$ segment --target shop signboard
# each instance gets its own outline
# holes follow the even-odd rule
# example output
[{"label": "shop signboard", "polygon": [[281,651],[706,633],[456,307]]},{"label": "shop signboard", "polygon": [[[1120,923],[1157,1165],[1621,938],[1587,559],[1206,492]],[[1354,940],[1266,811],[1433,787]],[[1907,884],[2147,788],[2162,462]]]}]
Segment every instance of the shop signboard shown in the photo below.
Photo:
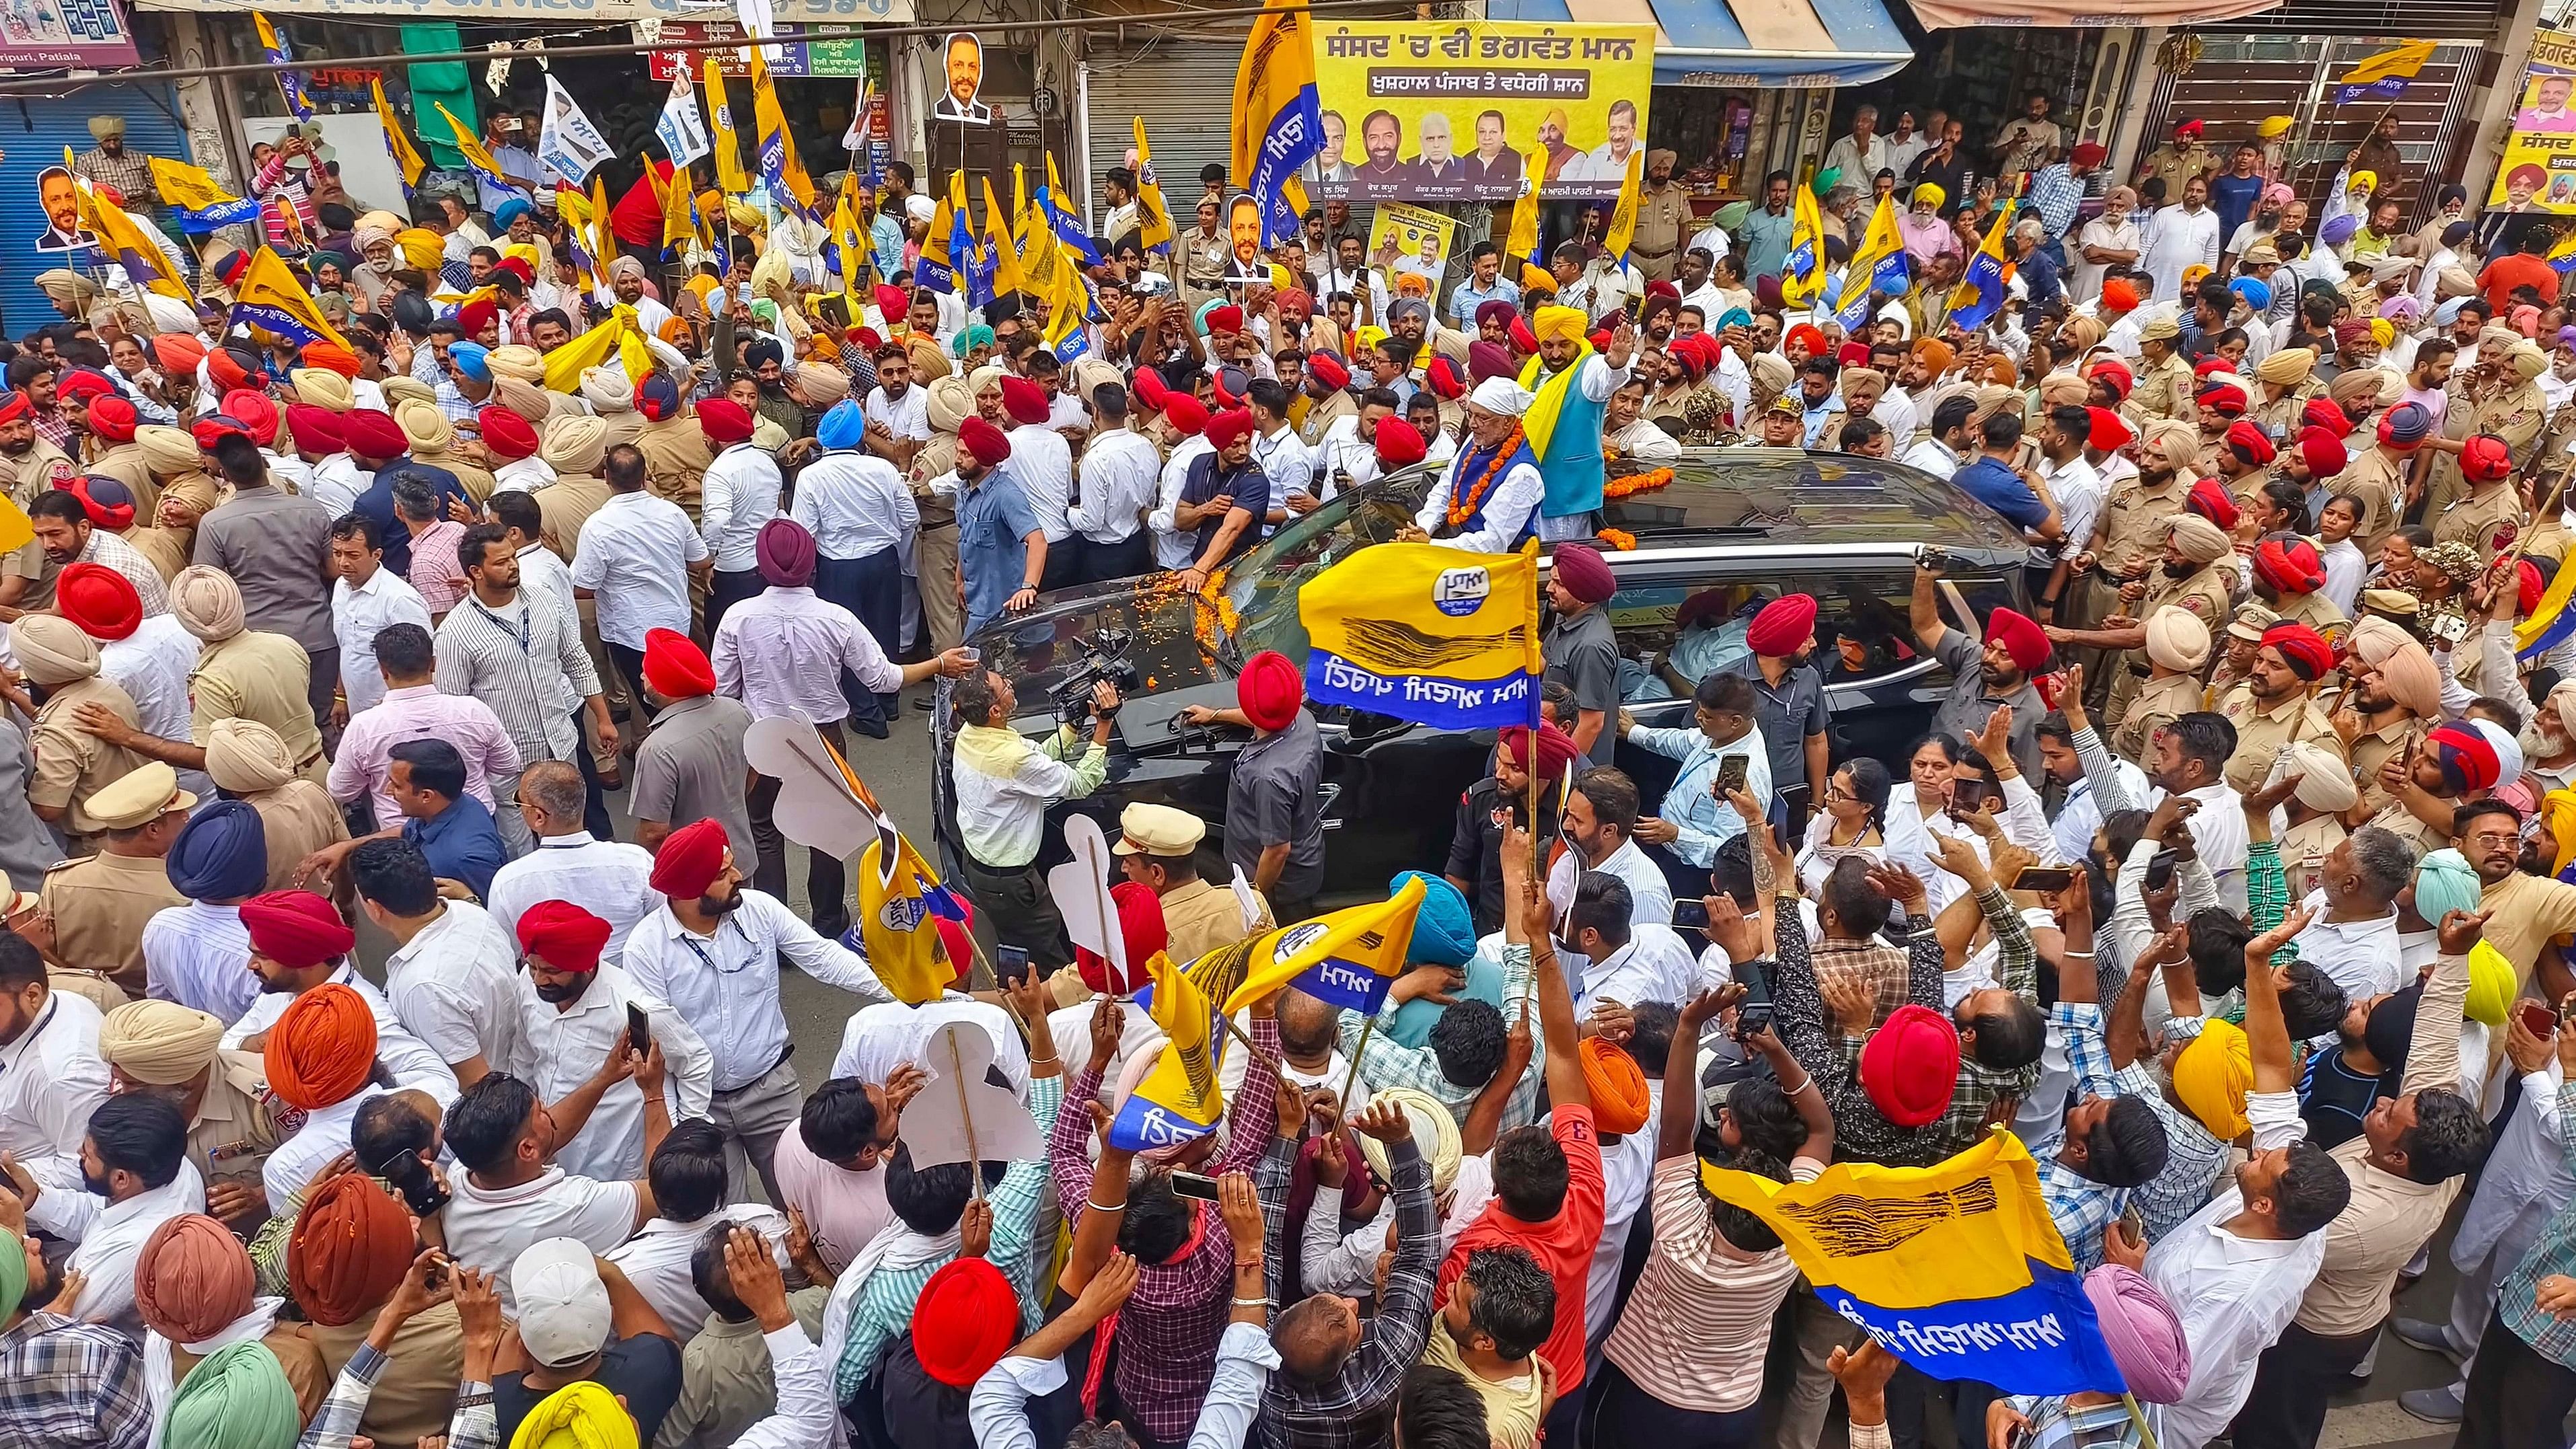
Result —
[{"label": "shop signboard", "polygon": [[139,60],[128,18],[115,0],[20,0],[0,6],[0,69],[72,68],[95,69],[136,65]]},{"label": "shop signboard", "polygon": [[1542,145],[1550,156],[1541,194],[1549,199],[1617,196],[1630,151],[1644,146],[1653,73],[1654,26],[1646,25],[1326,21],[1315,25],[1315,69],[1323,113],[1324,153],[1307,178],[1312,199],[1416,202],[1509,201],[1517,197],[1526,153]]},{"label": "shop signboard", "polygon": [[[784,23],[775,27],[772,42],[778,54],[765,62],[771,76],[800,78],[812,75],[808,45],[798,39],[805,27]],[[746,34],[739,24],[729,21],[663,22],[655,39],[665,41],[734,39]],[[649,70],[653,79],[667,84],[685,70],[694,75],[701,51],[658,50],[650,53]],[[729,80],[745,78],[750,74],[744,50],[715,50],[722,74]],[[639,43],[653,43],[638,35]]]}]

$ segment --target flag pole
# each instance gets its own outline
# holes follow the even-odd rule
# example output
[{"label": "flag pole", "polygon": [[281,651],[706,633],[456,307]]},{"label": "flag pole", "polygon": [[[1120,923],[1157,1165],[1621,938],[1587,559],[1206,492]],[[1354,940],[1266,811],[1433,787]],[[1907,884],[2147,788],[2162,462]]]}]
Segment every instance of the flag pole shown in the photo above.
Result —
[{"label": "flag pole", "polygon": [[[1540,872],[1539,826],[1540,790],[1538,772],[1540,757],[1538,731],[1543,727],[1542,710],[1544,692],[1541,678],[1531,678],[1528,764],[1524,771],[1525,816],[1529,841],[1529,878],[1544,893],[1546,884]],[[1527,597],[1528,652],[1537,653],[1540,625],[1537,545],[1534,539],[1528,546],[1530,562]],[[1534,1008],[1536,975],[1533,971],[1529,993],[1524,998],[1524,1013]],[[1506,903],[1506,910],[1518,908],[1518,903]],[[1543,670],[1532,673],[1543,677]]]},{"label": "flag pole", "polygon": [[954,1033],[952,1030],[946,1037],[951,1059],[951,1077],[955,1086],[969,1153],[968,1165],[970,1172],[970,1197],[976,1201],[984,1198],[980,1153],[972,1120],[966,1083]]}]

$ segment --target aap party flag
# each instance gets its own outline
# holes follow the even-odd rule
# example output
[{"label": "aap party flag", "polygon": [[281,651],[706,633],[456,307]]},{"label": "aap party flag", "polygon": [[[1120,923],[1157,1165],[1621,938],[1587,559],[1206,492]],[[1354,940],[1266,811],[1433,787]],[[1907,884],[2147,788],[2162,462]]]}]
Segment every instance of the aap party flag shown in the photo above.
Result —
[{"label": "aap party flag", "polygon": [[2013,205],[2010,201],[1990,222],[1985,237],[1969,260],[1949,302],[1949,318],[1964,330],[1973,331],[1985,325],[2000,308],[2006,296],[2003,243],[2009,229]]},{"label": "aap party flag", "polygon": [[1827,1308],[1864,1328],[1879,1345],[1934,1379],[1986,1382],[2009,1394],[2053,1396],[2089,1391],[2117,1394],[2126,1391],[2070,1257],[2041,1198],[2034,1163],[2018,1138],[1998,1129],[1984,1142],[1930,1168],[1836,1164],[1811,1183],[1788,1183],[1703,1164],[1702,1181],[1715,1197],[1752,1212],[1776,1232]]},{"label": "aap party flag", "polygon": [[1416,915],[1427,890],[1423,879],[1416,874],[1389,900],[1337,911],[1270,933],[1254,951],[1243,982],[1228,998],[1225,1009],[1229,1015],[1287,985],[1334,1007],[1374,1015],[1395,979],[1403,973]]},{"label": "aap party flag", "polygon": [[1160,1055],[1138,1087],[1119,1108],[1108,1135],[1109,1145],[1133,1152],[1175,1146],[1213,1131],[1225,1111],[1213,1053],[1216,1025],[1209,999],[1165,953],[1156,953],[1148,964],[1154,979],[1149,1002],[1140,995],[1152,1019],[1167,1035]]},{"label": "aap party flag", "polygon": [[2359,101],[2393,101],[2401,97],[2436,49],[2437,41],[2407,41],[2364,58],[2338,81],[2331,103],[2339,107]]},{"label": "aap party flag", "polygon": [[255,30],[267,60],[276,70],[276,83],[292,117],[300,123],[313,119],[313,109],[304,91],[301,74],[289,68],[291,54],[264,13],[254,12]]},{"label": "aap party flag", "polygon": [[229,325],[248,325],[274,334],[301,347],[320,340],[345,348],[348,342],[327,321],[318,305],[273,249],[263,246],[257,250],[235,291],[236,300],[229,317]]},{"label": "aap party flag", "polygon": [[666,154],[676,167],[682,167],[712,152],[712,141],[696,101],[689,74],[684,65],[675,71],[670,95],[656,123],[656,135],[665,148]]},{"label": "aap party flag", "polygon": [[1537,556],[1534,544],[1515,554],[1486,554],[1425,543],[1387,543],[1353,553],[1300,587],[1299,614],[1311,640],[1305,673],[1308,692],[1318,704],[1337,704],[1446,728],[1469,729],[1535,723],[1543,667],[1536,602]]},{"label": "aap party flag", "polygon": [[1876,297],[1882,293],[1896,297],[1905,293],[1910,276],[1902,235],[1897,226],[1895,202],[1892,196],[1882,197],[1860,244],[1845,271],[1842,292],[1835,315],[1846,332],[1859,332],[1872,316]]},{"label": "aap party flag", "polygon": [[1232,113],[1232,178],[1259,203],[1265,246],[1301,234],[1302,218],[1290,197],[1289,183],[1322,150],[1321,113],[1307,12],[1286,0],[1267,0],[1252,28],[1238,66]]},{"label": "aap party flag", "polygon": [[615,148],[610,145],[560,82],[549,74],[546,78],[546,92],[538,151],[539,160],[564,178],[576,183],[587,179],[598,166],[615,156]]},{"label": "aap party flag", "polygon": [[183,231],[194,235],[226,226],[257,222],[261,205],[254,199],[235,198],[200,167],[163,157],[146,157],[159,196],[170,205]]}]

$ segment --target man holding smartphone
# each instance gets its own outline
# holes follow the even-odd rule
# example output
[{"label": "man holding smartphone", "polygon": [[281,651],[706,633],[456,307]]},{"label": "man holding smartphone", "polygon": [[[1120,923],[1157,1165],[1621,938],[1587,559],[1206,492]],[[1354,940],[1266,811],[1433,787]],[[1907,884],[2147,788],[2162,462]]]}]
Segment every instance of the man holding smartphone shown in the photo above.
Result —
[{"label": "man holding smartphone", "polygon": [[1943,623],[1938,591],[1946,557],[1940,550],[1926,548],[1918,556],[1909,608],[1910,626],[1920,648],[1936,657],[1952,674],[1951,685],[1935,716],[1934,729],[1962,740],[1975,736],[2000,705],[2013,707],[2008,747],[2023,776],[2038,777],[2044,767],[2035,731],[2049,709],[2031,680],[2051,662],[2051,645],[2039,624],[2014,610],[1997,607],[1987,621],[1985,639],[1977,641]]},{"label": "man holding smartphone", "polygon": [[1696,899],[1702,892],[1719,847],[1746,827],[1724,797],[1731,791],[1749,791],[1767,815],[1771,808],[1774,788],[1770,757],[1762,732],[1755,726],[1756,689],[1752,681],[1731,672],[1704,677],[1693,692],[1693,729],[1658,729],[1639,726],[1624,708],[1618,712],[1619,735],[1639,748],[1680,762],[1658,814],[1636,820],[1634,839],[1661,871],[1676,899]]}]

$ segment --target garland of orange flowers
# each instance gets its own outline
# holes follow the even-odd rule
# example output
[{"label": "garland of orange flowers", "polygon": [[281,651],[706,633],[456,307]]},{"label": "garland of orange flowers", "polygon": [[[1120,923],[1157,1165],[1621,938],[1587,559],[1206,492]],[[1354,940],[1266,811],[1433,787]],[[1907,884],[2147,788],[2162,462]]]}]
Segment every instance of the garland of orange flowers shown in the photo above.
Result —
[{"label": "garland of orange flowers", "polygon": [[1510,433],[1497,448],[1491,461],[1476,480],[1454,488],[1445,513],[1447,525],[1453,529],[1463,527],[1469,519],[1477,514],[1507,464],[1518,452],[1524,436],[1521,425],[1516,422]]},{"label": "garland of orange flowers", "polygon": [[1597,531],[1596,537],[1613,551],[1631,551],[1635,549],[1637,541],[1634,535],[1624,530],[1606,527]]},{"label": "garland of orange flowers", "polygon": [[1669,486],[1674,480],[1674,470],[1668,466],[1645,472],[1607,480],[1603,489],[1605,497],[1615,499],[1658,490]]}]

